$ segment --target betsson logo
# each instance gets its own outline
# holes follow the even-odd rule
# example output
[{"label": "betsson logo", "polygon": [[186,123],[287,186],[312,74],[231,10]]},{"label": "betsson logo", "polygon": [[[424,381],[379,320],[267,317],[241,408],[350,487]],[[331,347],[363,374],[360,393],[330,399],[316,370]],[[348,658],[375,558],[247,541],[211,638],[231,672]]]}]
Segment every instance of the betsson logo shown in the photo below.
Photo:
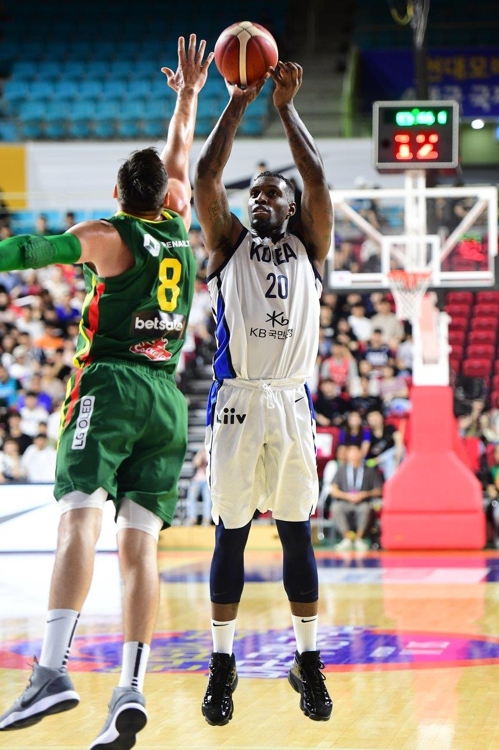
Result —
[{"label": "betsson logo", "polygon": [[169,332],[176,331],[181,332],[184,324],[180,321],[173,321],[155,318],[144,320],[137,315],[134,320],[134,331],[153,330],[165,332]]}]

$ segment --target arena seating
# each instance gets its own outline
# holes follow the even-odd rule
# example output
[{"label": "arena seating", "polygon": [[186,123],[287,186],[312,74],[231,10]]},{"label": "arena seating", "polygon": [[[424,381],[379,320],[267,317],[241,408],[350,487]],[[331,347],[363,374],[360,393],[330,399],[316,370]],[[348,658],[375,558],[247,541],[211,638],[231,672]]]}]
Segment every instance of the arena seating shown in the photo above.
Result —
[{"label": "arena seating", "polygon": [[[152,0],[145,14],[142,5],[133,2],[124,15],[119,4],[111,0],[103,18],[101,4],[96,0],[88,0],[83,16],[80,8],[72,3],[39,3],[29,0],[20,5],[12,0],[6,0],[0,19],[0,140],[38,139],[61,140],[93,138],[102,139],[162,138],[173,110],[174,97],[160,71],[163,64],[175,67],[178,36],[195,31],[199,39],[206,38],[208,50],[213,48],[219,33],[235,19],[247,17],[247,8],[241,0],[219,2],[216,6],[197,7],[194,22],[190,7],[180,5],[166,24],[157,24],[165,10],[158,0]],[[199,98],[199,117],[196,136],[204,137],[209,133],[227,98],[225,83],[213,64],[209,74],[209,81]],[[289,3],[267,4],[259,0],[251,8],[252,20],[258,20],[272,31],[277,39],[284,31]],[[268,86],[253,105],[240,133],[252,137],[262,136],[267,124],[271,90]],[[137,98],[141,101],[141,109],[130,107]],[[152,111],[156,104],[161,105],[161,115]],[[30,25],[25,24],[26,14],[30,16]]]},{"label": "arena seating", "polygon": [[489,394],[499,391],[499,350],[498,333],[499,307],[499,290],[481,290],[476,292],[447,292],[444,309],[450,317],[449,330],[449,342],[452,347],[450,357],[452,370],[457,375],[482,378]]}]

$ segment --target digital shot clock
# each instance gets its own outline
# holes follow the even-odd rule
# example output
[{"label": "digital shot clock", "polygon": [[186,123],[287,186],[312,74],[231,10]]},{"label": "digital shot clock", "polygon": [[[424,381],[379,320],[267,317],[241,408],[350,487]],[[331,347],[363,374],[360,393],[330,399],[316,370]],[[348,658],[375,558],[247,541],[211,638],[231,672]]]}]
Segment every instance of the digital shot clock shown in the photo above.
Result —
[{"label": "digital shot clock", "polygon": [[458,166],[459,150],[459,104],[455,101],[379,101],[373,103],[373,157],[374,167],[379,171],[387,171],[416,169],[450,169]]}]

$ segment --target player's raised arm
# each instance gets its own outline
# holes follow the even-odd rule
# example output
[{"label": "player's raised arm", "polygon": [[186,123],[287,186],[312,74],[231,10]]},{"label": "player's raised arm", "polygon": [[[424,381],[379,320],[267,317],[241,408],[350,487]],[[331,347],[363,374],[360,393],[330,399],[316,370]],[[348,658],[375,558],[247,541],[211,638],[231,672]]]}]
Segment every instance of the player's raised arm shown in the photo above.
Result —
[{"label": "player's raised arm", "polygon": [[303,181],[303,189],[301,205],[301,219],[300,230],[314,254],[314,259],[320,263],[324,262],[330,248],[333,225],[333,210],[321,155],[313,138],[300,117],[294,105],[294,98],[301,86],[303,70],[297,63],[279,61],[278,65],[271,69],[271,75],[275,83],[273,102],[280,116],[295,164]]},{"label": "player's raised arm", "polygon": [[228,199],[223,180],[223,171],[231,153],[236,133],[248,105],[254,100],[261,90],[268,76],[265,76],[256,83],[243,90],[237,86],[226,83],[231,98],[203,147],[196,165],[194,183],[194,204],[205,237],[206,245],[210,254],[229,250],[241,229],[240,221],[230,212]]},{"label": "player's raised arm", "polygon": [[190,34],[189,43],[186,51],[184,36],[178,39],[178,66],[175,72],[166,66],[161,69],[166,76],[169,86],[177,92],[176,105],[169,126],[166,144],[161,155],[169,179],[168,188],[169,199],[168,206],[181,215],[188,229],[190,225],[191,213],[191,187],[189,173],[189,157],[194,137],[198,98],[199,93],[206,81],[209,67],[215,54],[211,51],[203,61],[206,45],[205,39],[201,41],[196,49],[196,34]]}]

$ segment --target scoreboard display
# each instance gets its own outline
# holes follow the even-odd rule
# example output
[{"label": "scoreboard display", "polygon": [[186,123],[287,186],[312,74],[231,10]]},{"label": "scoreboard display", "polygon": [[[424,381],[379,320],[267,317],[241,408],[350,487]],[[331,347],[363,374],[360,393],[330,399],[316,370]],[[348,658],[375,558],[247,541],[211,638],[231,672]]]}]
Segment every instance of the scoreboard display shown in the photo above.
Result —
[{"label": "scoreboard display", "polygon": [[373,137],[374,167],[379,171],[389,171],[414,169],[453,168],[458,167],[459,149],[459,106],[457,101],[406,101],[388,102],[373,103]]}]

